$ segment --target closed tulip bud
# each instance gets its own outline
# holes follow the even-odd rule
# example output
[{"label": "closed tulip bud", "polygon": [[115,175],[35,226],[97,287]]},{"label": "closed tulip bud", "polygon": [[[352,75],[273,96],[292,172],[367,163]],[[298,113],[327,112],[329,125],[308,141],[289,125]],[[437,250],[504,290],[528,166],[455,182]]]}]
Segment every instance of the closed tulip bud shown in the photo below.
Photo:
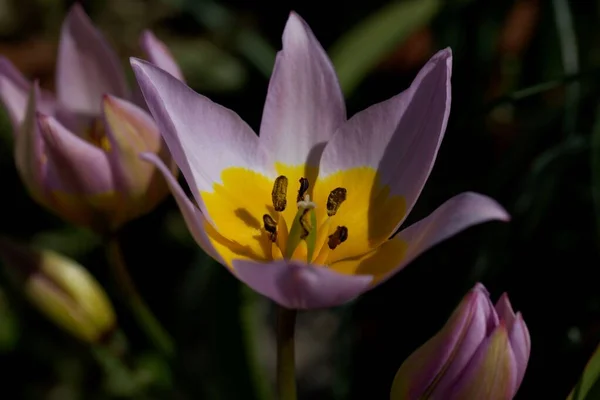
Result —
[{"label": "closed tulip bud", "polygon": [[503,294],[495,306],[491,303],[488,292],[481,284],[477,284],[465,297],[442,329],[433,337],[413,353],[409,357],[401,366],[395,377],[391,392],[391,400],[441,399],[448,400],[470,399],[493,400],[510,400],[515,396],[524,376],[530,353],[530,338],[528,330],[520,313],[515,314],[511,306],[507,294]]},{"label": "closed tulip bud", "polygon": [[0,242],[0,255],[5,265],[6,270],[33,305],[43,313],[52,321],[63,329],[84,342],[97,343],[113,331],[116,326],[116,319],[111,303],[100,285],[86,269],[72,260],[50,250],[35,250],[2,238]]},{"label": "closed tulip bud", "polygon": [[[80,5],[74,4],[62,26],[58,56],[56,82],[56,95],[40,89],[37,84],[28,82],[8,60],[0,57],[0,98],[6,107],[15,131],[15,156],[18,171],[26,187],[34,199],[67,221],[90,228],[100,233],[113,232],[127,222],[152,210],[169,192],[166,182],[156,168],[139,159],[139,153],[153,153],[169,165],[171,174],[176,174],[176,168],[137,87],[131,92],[126,83],[124,72],[114,51],[92,24]],[[147,30],[141,37],[141,46],[149,60],[178,79],[182,79],[181,72],[166,46]]]}]

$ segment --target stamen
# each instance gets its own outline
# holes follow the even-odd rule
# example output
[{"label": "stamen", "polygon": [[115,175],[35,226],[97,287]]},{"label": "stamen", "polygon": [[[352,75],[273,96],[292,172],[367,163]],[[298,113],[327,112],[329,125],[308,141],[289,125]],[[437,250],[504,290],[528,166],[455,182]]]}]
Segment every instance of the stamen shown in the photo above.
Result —
[{"label": "stamen", "polygon": [[342,203],[346,200],[347,190],[341,187],[338,187],[330,192],[327,201],[327,213],[330,217],[335,215],[339,209]]},{"label": "stamen", "polygon": [[300,217],[299,221],[302,229],[302,234],[301,232],[300,237],[301,239],[305,239],[309,234],[312,229],[312,225],[310,219],[309,213],[311,209],[312,208],[304,208],[303,212]]},{"label": "stamen", "polygon": [[301,177],[299,180],[300,186],[297,197],[297,202],[301,202],[305,197],[305,195],[309,188],[309,182],[307,178]]},{"label": "stamen", "polygon": [[316,206],[316,204],[310,200],[310,195],[306,194],[304,196],[304,199],[300,201],[298,201],[297,206],[300,209],[314,209]]},{"label": "stamen", "polygon": [[272,191],[272,202],[275,210],[279,212],[284,211],[287,204],[286,195],[287,197],[288,178],[282,175],[277,177],[274,184]]},{"label": "stamen", "polygon": [[269,238],[271,241],[275,243],[277,239],[277,225],[275,221],[269,214],[264,214],[263,217],[264,228],[267,232],[269,234]]},{"label": "stamen", "polygon": [[343,226],[338,226],[335,232],[329,236],[328,245],[331,250],[333,250],[342,243],[346,241],[348,238],[348,231],[347,227]]},{"label": "stamen", "polygon": [[111,151],[111,145],[109,140],[106,134],[104,124],[102,120],[96,117],[92,122],[90,126],[86,129],[86,133],[88,141],[107,152]]}]

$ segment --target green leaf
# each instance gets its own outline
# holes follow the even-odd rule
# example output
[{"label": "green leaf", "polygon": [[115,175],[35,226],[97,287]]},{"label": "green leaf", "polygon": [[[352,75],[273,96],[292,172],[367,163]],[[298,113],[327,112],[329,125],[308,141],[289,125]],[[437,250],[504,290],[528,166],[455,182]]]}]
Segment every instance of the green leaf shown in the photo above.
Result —
[{"label": "green leaf", "polygon": [[39,247],[52,249],[59,253],[63,254],[72,258],[77,258],[89,252],[101,244],[98,236],[91,231],[83,228],[68,225],[60,228],[40,232],[34,235],[32,242]]},{"label": "green leaf", "polygon": [[338,40],[331,48],[329,53],[337,72],[341,86],[346,96],[350,94],[367,74],[386,56],[418,29],[428,24],[441,8],[441,0],[410,0],[408,1],[395,1],[380,9],[365,19]]},{"label": "green leaf", "polygon": [[17,317],[8,302],[3,290],[0,288],[0,354],[11,351],[13,350],[19,338],[19,325]]},{"label": "green leaf", "polygon": [[246,83],[247,77],[247,72],[244,66],[237,58],[205,38],[199,38],[191,40],[182,40],[169,42],[169,47],[180,66],[188,84],[192,87],[200,91],[226,92],[238,90]]},{"label": "green leaf", "polygon": [[594,400],[600,398],[600,347],[599,345],[588,362],[579,381],[567,398],[567,400]]},{"label": "green leaf", "polygon": [[596,219],[596,224],[597,234],[600,234],[600,105],[598,105],[596,111],[596,119],[592,128],[590,160],[591,174],[591,189]]}]

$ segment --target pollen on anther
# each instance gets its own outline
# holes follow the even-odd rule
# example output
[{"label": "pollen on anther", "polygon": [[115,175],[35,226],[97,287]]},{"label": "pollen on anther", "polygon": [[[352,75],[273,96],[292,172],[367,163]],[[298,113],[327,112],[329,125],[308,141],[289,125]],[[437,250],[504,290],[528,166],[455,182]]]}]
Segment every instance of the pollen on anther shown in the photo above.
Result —
[{"label": "pollen on anther", "polygon": [[272,202],[275,210],[279,212],[284,211],[286,207],[287,203],[287,198],[286,200],[287,193],[288,181],[287,177],[282,175],[277,177],[274,183],[272,191]]},{"label": "pollen on anther", "polygon": [[300,202],[304,200],[305,195],[309,188],[309,182],[307,178],[301,177],[299,180],[300,186],[297,197],[297,202]]},{"label": "pollen on anther", "polygon": [[339,209],[342,203],[346,200],[347,190],[341,187],[339,187],[332,190],[328,196],[326,208],[327,208],[327,213],[330,217],[335,215]]},{"label": "pollen on anther", "polygon": [[335,232],[328,237],[328,245],[331,250],[333,250],[342,243],[346,241],[348,238],[348,231],[347,227],[343,226],[338,226]]},{"label": "pollen on anther", "polygon": [[277,225],[274,219],[268,214],[264,214],[263,217],[263,221],[265,232],[266,230],[269,235],[269,239],[273,242],[275,243],[277,239]]}]

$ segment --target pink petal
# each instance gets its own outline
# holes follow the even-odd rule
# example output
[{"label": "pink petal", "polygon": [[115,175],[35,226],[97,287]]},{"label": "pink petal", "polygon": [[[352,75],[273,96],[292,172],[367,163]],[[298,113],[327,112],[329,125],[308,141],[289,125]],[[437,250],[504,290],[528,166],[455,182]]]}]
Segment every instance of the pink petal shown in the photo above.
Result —
[{"label": "pink petal", "polygon": [[435,391],[433,397],[447,398],[451,400],[474,399],[499,400],[511,400],[516,390],[516,372],[514,355],[510,347],[505,326],[501,323],[481,345],[459,377],[451,390]]},{"label": "pink petal", "polygon": [[[427,217],[398,233],[391,241],[398,240],[405,242],[407,247],[406,252],[403,256],[402,261],[388,272],[382,279],[378,280],[377,284],[384,282],[407,265],[422,253],[437,244],[474,225],[494,220],[507,221],[511,218],[503,207],[494,200],[486,196],[471,192],[465,192],[451,198],[439,207]],[[365,272],[368,272],[368,268],[364,268]],[[386,247],[385,243],[380,247]]]},{"label": "pink petal", "polygon": [[317,165],[324,144],[330,139],[335,131],[346,119],[344,99],[334,69],[327,55],[308,26],[296,13],[292,12],[289,16],[283,35],[283,50],[278,53],[269,86],[260,129],[260,139],[274,159],[289,165],[300,165],[307,162]]},{"label": "pink petal", "polygon": [[122,67],[116,54],[100,32],[93,25],[91,21],[79,3],[75,3],[71,8],[63,24],[58,53],[56,83],[58,98],[61,104],[71,111],[88,115],[100,115],[102,95],[108,93],[124,98],[130,97]]},{"label": "pink petal", "polygon": [[212,191],[214,182],[221,182],[221,173],[225,168],[238,166],[266,173],[264,153],[259,145],[258,138],[247,124],[234,112],[211,101],[207,98],[196,93],[186,85],[161,69],[147,62],[132,58],[131,63],[148,106],[171,153],[189,185],[204,216],[210,221],[200,195],[200,191]]},{"label": "pink petal", "polygon": [[[324,177],[337,171],[354,167],[367,166],[378,170],[382,186],[389,185],[391,194],[403,196],[406,201],[407,209],[404,216],[408,215],[421,192],[433,166],[446,126],[450,110],[451,97],[450,82],[452,62],[452,51],[448,48],[437,53],[421,70],[409,88],[405,91],[386,101],[374,105],[355,115],[341,127],[325,148],[321,161],[319,175]],[[402,219],[390,233],[391,234],[401,225]]]},{"label": "pink petal", "polygon": [[225,263],[214,249],[205,229],[207,222],[203,215],[200,211],[188,198],[169,169],[157,155],[152,153],[145,153],[140,155],[142,159],[153,164],[163,175],[168,185],[170,190],[173,195],[182,214],[187,227],[198,245],[209,255],[222,264]]},{"label": "pink petal", "polygon": [[442,368],[443,374],[435,384],[435,391],[438,393],[445,393],[454,383],[486,337],[489,333],[490,319],[494,313],[490,305],[489,299],[487,295],[478,291],[472,291],[464,297],[471,302],[471,312],[469,320],[466,321],[467,325],[463,327],[463,331],[454,330],[450,335],[454,335],[455,338],[445,337],[454,344],[453,353],[447,354],[446,367]]},{"label": "pink petal", "polygon": [[99,148],[85,141],[68,130],[55,119],[38,113],[37,120],[45,143],[48,160],[48,172],[46,186],[50,189],[78,194],[100,194],[110,192],[115,190],[112,171],[106,153]]},{"label": "pink petal", "polygon": [[149,30],[145,30],[140,37],[140,45],[146,56],[150,62],[169,73],[176,78],[182,81],[185,81],[182,73],[178,65],[167,46],[161,41]]},{"label": "pink petal", "polygon": [[321,266],[308,265],[297,261],[282,260],[266,263],[243,260],[233,260],[233,266],[237,277],[257,292],[269,298],[284,307],[292,309],[308,309],[332,307],[343,304],[357,297],[369,287],[372,277],[367,275],[344,275]]},{"label": "pink petal", "polygon": [[507,294],[504,292],[497,302],[495,308],[501,320],[505,322],[508,331],[510,332],[514,323],[515,319],[515,313],[511,305]]},{"label": "pink petal", "polygon": [[529,332],[527,327],[522,317],[521,313],[517,313],[511,329],[508,330],[509,335],[509,339],[515,358],[516,369],[517,373],[515,393],[520,386],[524,377],[526,370],[530,354],[531,344]]},{"label": "pink petal", "polygon": [[[28,94],[31,88],[31,84],[9,60],[4,57],[0,56],[0,98],[4,104],[8,112],[14,131],[17,132],[24,119],[27,105]],[[53,96],[48,92],[37,89],[39,93],[36,103],[36,108],[40,111],[45,113],[52,114],[55,106]]]}]

